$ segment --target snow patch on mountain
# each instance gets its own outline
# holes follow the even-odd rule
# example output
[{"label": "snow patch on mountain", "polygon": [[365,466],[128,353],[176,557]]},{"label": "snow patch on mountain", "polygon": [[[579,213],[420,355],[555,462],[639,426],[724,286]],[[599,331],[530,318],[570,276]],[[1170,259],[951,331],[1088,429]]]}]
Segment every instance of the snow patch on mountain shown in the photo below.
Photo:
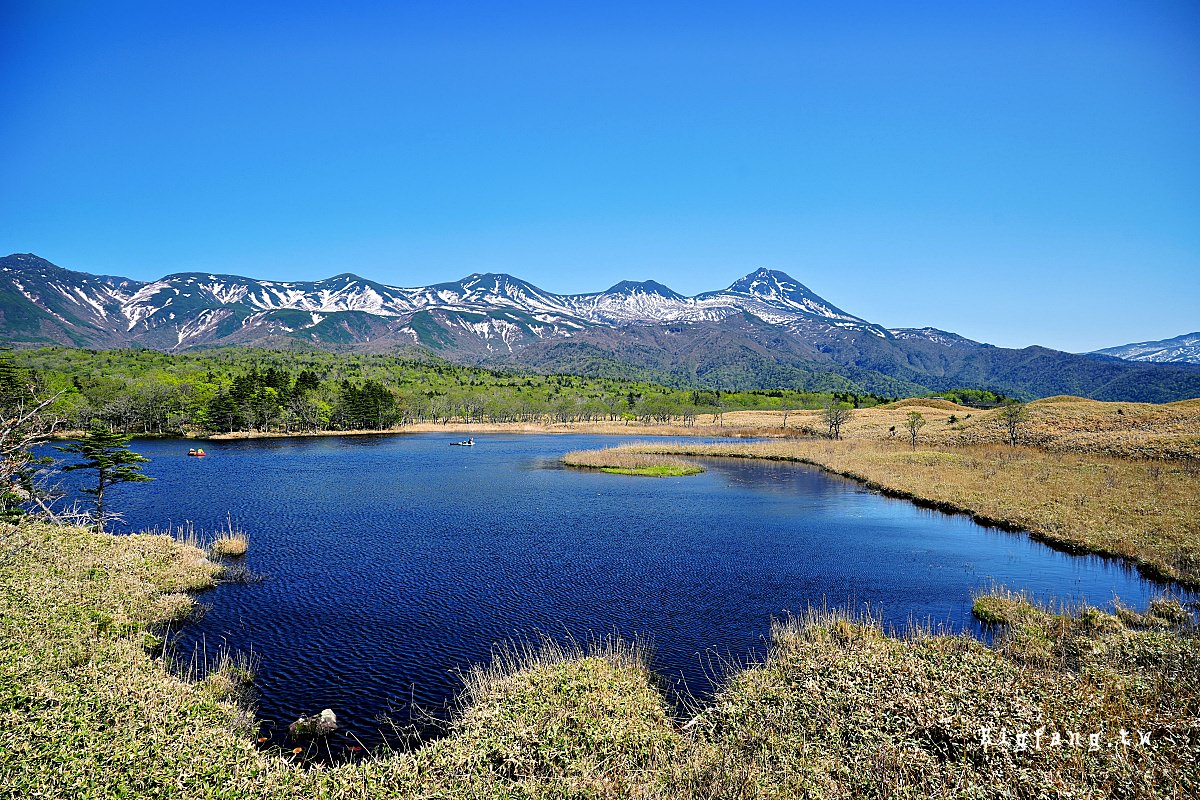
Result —
[{"label": "snow patch on mountain", "polygon": [[226,307],[216,309],[207,309],[202,311],[192,320],[180,326],[177,332],[177,348],[183,345],[185,341],[193,340],[213,331],[222,321],[232,315],[232,311]]},{"label": "snow patch on mountain", "polygon": [[238,303],[249,294],[249,287],[245,285],[232,285],[214,280],[213,282],[206,284],[199,284],[199,288],[208,292],[221,304],[230,305]]},{"label": "snow patch on mountain", "polygon": [[903,340],[922,340],[947,347],[953,347],[972,346],[976,347],[985,346],[978,342],[966,338],[954,333],[930,327],[922,328],[904,328],[890,329],[889,331],[895,338]]}]

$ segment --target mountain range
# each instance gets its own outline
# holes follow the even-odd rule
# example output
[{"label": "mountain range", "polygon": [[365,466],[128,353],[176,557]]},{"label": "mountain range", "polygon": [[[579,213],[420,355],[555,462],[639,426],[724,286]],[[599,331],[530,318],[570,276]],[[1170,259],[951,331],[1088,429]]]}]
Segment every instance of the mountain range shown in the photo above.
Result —
[{"label": "mountain range", "polygon": [[1095,354],[1111,356],[1127,360],[1166,363],[1181,363],[1200,364],[1200,332],[1193,332],[1168,339],[1127,344],[1098,350]]},{"label": "mountain range", "polygon": [[457,281],[412,288],[389,286],[348,273],[313,282],[268,281],[215,273],[176,273],[151,282],[66,270],[30,253],[0,258],[0,340],[15,346],[61,345],[94,348],[144,347],[167,351],[234,345],[370,350],[420,348],[457,362],[615,376],[637,376],[670,384],[714,388],[787,388],[868,392],[895,396],[961,387],[990,389],[1021,397],[1073,394],[1103,399],[1166,401],[1200,396],[1200,366],[1132,361],[1101,354],[1075,355],[1040,347],[1002,349],[935,328],[889,329],[839,309],[785,273],[760,268],[723,289],[686,297],[654,281],[624,281],[597,293],[559,295],[506,274],[472,274]]}]

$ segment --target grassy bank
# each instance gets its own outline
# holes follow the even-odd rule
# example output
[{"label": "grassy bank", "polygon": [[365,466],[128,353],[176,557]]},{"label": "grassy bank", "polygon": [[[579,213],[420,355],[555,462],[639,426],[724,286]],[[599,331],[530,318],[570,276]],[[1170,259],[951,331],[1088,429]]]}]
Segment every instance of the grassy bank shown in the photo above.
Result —
[{"label": "grassy bank", "polygon": [[582,450],[569,452],[561,458],[563,463],[574,467],[599,470],[606,473],[656,477],[676,477],[698,474],[704,471],[703,467],[695,463],[679,458],[661,455],[636,453],[624,448],[608,448],[603,450],[587,451]]},{"label": "grassy bank", "polygon": [[852,440],[837,441],[791,440],[775,442],[718,444],[640,444],[626,447],[631,453],[752,458],[808,463],[859,480],[874,488],[944,510],[967,513],[988,524],[1029,531],[1036,538],[1076,552],[1091,552],[1127,559],[1152,576],[1200,587],[1200,471],[1194,461],[1165,462],[1048,452],[1039,449],[996,445],[953,447],[922,446],[915,449],[896,441]]},{"label": "grassy bank", "polygon": [[[1093,401],[1075,397],[1051,397],[1026,404],[1028,419],[1019,427],[1020,444],[1052,452],[1163,460],[1200,459],[1200,399],[1161,404]],[[922,442],[957,447],[1008,443],[1008,433],[999,409],[981,410],[962,406],[943,399],[912,398],[870,408],[853,410],[840,431],[844,439],[886,441],[905,436],[904,422],[910,411],[921,413],[928,423],[920,432]],[[775,411],[739,411],[723,415],[724,425],[736,429],[770,431],[777,435],[801,432],[824,433],[826,428],[820,411],[799,411],[789,413],[786,428],[782,428],[783,414]],[[708,427],[712,420],[701,417],[699,426]]]},{"label": "grassy bank", "polygon": [[[256,750],[252,719],[235,700],[242,672],[228,661],[188,681],[173,674],[155,652],[161,626],[191,613],[189,591],[209,586],[218,573],[202,552],[163,536],[111,537],[74,529],[32,525],[0,531],[0,791],[12,797],[328,798],[594,798],[1001,797],[1187,797],[1200,789],[1200,650],[1189,616],[1173,603],[1160,603],[1148,613],[1054,615],[1006,594],[980,599],[985,616],[1008,629],[995,650],[967,638],[915,634],[891,639],[873,621],[820,612],[776,623],[769,657],[732,675],[710,706],[674,716],[638,648],[610,641],[582,650],[548,645],[501,650],[494,663],[469,671],[450,734],[413,753],[385,754],[353,765],[305,767],[296,755]],[[1083,734],[1083,744],[1066,744],[1069,733]],[[1086,738],[1094,732],[1104,737],[1094,750]]]}]

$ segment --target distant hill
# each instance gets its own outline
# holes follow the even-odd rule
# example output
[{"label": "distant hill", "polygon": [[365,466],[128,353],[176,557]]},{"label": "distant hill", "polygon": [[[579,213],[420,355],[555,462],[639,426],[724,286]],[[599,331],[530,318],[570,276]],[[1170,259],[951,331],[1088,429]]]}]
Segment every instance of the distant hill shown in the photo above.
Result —
[{"label": "distant hill", "polygon": [[29,253],[0,258],[0,340],[12,346],[65,345],[97,348],[143,347],[166,351],[235,345],[383,351],[419,347],[458,362],[607,376],[634,376],[676,385],[724,389],[783,388],[869,392],[895,396],[958,388],[986,389],[1025,399],[1066,393],[1095,399],[1161,402],[1200,396],[1200,368],[1187,364],[1138,363],[1101,356],[1070,354],[1039,347],[1011,351],[934,328],[888,329],[840,309],[785,273],[759,268],[722,289],[687,297],[653,281],[623,281],[601,292],[560,296],[506,274],[473,274],[456,281],[411,288],[388,286],[348,272],[314,282],[267,281],[217,273],[178,273],[148,282],[67,270]]},{"label": "distant hill", "polygon": [[1200,332],[1194,332],[1169,339],[1128,344],[1097,350],[1097,354],[1110,356],[1126,360],[1147,362],[1200,364]]}]

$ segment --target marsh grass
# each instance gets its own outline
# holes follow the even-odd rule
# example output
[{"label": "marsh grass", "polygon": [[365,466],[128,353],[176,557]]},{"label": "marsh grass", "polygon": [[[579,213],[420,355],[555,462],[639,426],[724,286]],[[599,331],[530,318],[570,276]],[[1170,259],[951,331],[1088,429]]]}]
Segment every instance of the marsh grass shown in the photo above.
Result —
[{"label": "marsh grass", "polygon": [[231,514],[227,514],[226,525],[216,535],[210,548],[215,555],[227,558],[239,558],[245,555],[249,546],[249,535],[233,522]]},{"label": "marsh grass", "polygon": [[569,452],[561,458],[562,462],[573,467],[595,469],[608,473],[657,477],[672,477],[698,474],[704,471],[701,466],[683,459],[666,455],[637,452],[624,447],[618,447],[601,450],[591,451],[582,450]]},{"label": "marsh grass", "polygon": [[[1028,418],[1019,428],[1019,444],[1051,452],[1172,461],[1200,461],[1200,399],[1163,404],[1102,402],[1062,395],[1026,403]],[[841,431],[843,439],[884,441],[893,438],[891,427],[902,433],[904,420],[909,411],[918,410],[929,422],[920,435],[925,444],[948,446],[1005,445],[1008,433],[999,409],[974,409],[935,398],[911,398],[880,406],[854,410]],[[743,430],[758,427],[766,437],[781,421],[781,412],[765,411],[728,412],[724,417],[729,425]],[[796,411],[789,414],[789,428],[816,432],[822,429],[820,411]],[[710,425],[694,432],[712,435]]]},{"label": "marsh grass", "polygon": [[196,686],[215,699],[232,701],[242,708],[252,707],[254,696],[254,682],[262,660],[256,653],[231,649],[223,641],[210,651],[206,639],[196,643],[190,655],[186,658],[173,651],[164,657],[166,669],[185,681]]},{"label": "marsh grass", "polygon": [[[1052,796],[1099,797],[1184,797],[1194,792],[1199,778],[1194,753],[1200,669],[1195,628],[1134,628],[1099,610],[1082,607],[1069,616],[1036,607],[1018,595],[999,590],[994,595],[1005,606],[1004,643],[994,650],[969,637],[932,635],[922,628],[902,637],[885,636],[877,620],[840,612],[813,611],[775,623],[772,647],[764,663],[733,677],[697,728],[726,766],[719,781],[731,785],[734,796],[749,783],[764,797],[1043,797],[1050,786]],[[1121,744],[1120,730],[1152,732],[1150,746]],[[1083,733],[1085,746],[1049,745],[1054,734]],[[1037,625],[1037,643],[1026,643],[1021,627]],[[1104,745],[1091,751],[1085,737],[1101,731]],[[1027,746],[1018,749],[1016,734],[1027,736]]]},{"label": "marsh grass", "polygon": [[653,648],[641,638],[630,639],[616,636],[593,637],[581,642],[568,634],[556,637],[545,633],[539,633],[532,637],[507,640],[493,647],[490,662],[457,671],[463,686],[459,700],[463,707],[495,695],[504,684],[515,676],[528,670],[551,667],[583,659],[602,659],[618,670],[627,669],[640,670],[648,675]]}]

